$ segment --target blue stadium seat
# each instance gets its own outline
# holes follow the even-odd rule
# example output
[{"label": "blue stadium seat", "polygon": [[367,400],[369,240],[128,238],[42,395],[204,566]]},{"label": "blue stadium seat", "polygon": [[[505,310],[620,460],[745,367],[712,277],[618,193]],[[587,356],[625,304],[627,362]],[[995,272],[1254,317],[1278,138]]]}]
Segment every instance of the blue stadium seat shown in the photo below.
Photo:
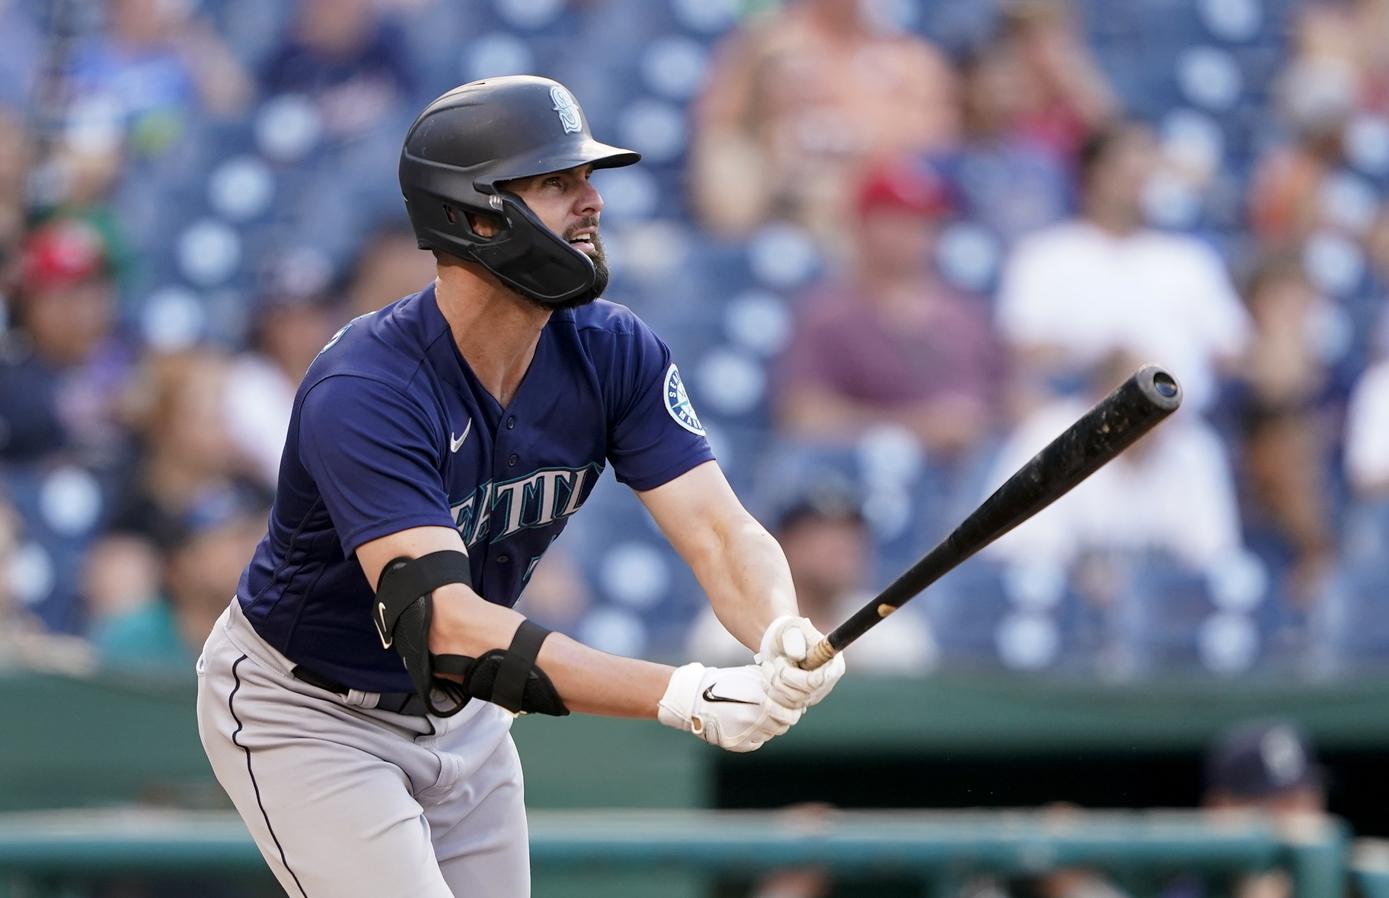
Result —
[{"label": "blue stadium seat", "polygon": [[924,610],[935,631],[943,666],[962,668],[1001,668],[1023,671],[1060,670],[1087,662],[1075,650],[1082,643],[1075,597],[1067,589],[1062,571],[1030,571],[1002,564],[989,558],[976,556],[952,571],[915,601]]},{"label": "blue stadium seat", "polygon": [[55,633],[80,633],[86,622],[80,599],[83,552],[105,516],[107,496],[96,474],[77,465],[29,464],[0,466],[0,494],[14,507],[23,525],[8,575],[17,597]]},{"label": "blue stadium seat", "polygon": [[977,557],[965,563],[915,601],[924,609],[936,634],[943,666],[992,666],[996,664],[999,628],[1014,607],[1007,589],[1004,566]]},{"label": "blue stadium seat", "polygon": [[[624,638],[634,633],[631,622],[639,623],[645,648],[662,655],[678,655],[682,629],[695,614],[704,600],[696,580],[630,490],[606,472],[561,538],[576,559],[600,610],[596,626],[611,627],[613,633]],[[649,592],[653,568],[659,568],[660,577],[656,592]]]},{"label": "blue stadium seat", "polygon": [[1260,596],[1237,603],[1222,595],[1211,572],[1194,569],[1161,553],[1137,555],[1131,564],[1128,589],[1121,591],[1115,630],[1125,666],[1136,672],[1166,672],[1178,674],[1243,674],[1254,667],[1266,651],[1266,634],[1261,628],[1257,609],[1264,602]]},{"label": "blue stadium seat", "polygon": [[1348,564],[1339,572],[1314,612],[1314,625],[1318,639],[1321,665],[1333,672],[1343,672],[1389,661],[1389,568],[1384,563],[1384,555],[1379,557]]},{"label": "blue stadium seat", "polygon": [[1342,556],[1347,563],[1352,565],[1369,564],[1389,558],[1389,501],[1353,503],[1344,516],[1344,528],[1341,548]]}]

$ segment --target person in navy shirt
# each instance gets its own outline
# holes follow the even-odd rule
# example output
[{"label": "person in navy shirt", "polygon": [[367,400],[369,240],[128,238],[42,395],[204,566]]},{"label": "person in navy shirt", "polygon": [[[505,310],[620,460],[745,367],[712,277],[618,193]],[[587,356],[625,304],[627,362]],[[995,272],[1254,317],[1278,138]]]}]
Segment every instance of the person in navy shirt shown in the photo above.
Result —
[{"label": "person in navy shirt", "polygon": [[[437,257],[435,282],[343,327],[311,365],[296,395],[269,526],[199,661],[199,732],[214,769],[287,893],[296,896],[514,896],[530,894],[521,770],[508,730],[516,713],[586,713],[654,719],[731,751],[752,751],[788,729],[843,676],[842,659],[808,671],[804,660],[822,635],[799,613],[787,564],[777,542],[742,508],[715,461],[669,349],[630,309],[599,299],[607,281],[594,170],[635,163],[638,154],[594,141],[580,107],[565,87],[547,79],[518,75],[462,85],[432,102],[410,128],[401,156],[401,187],[419,244]],[[528,621],[514,607],[534,566],[581,506],[607,464],[632,489],[699,579],[721,624],[757,654],[741,667],[665,666],[606,654]]]}]

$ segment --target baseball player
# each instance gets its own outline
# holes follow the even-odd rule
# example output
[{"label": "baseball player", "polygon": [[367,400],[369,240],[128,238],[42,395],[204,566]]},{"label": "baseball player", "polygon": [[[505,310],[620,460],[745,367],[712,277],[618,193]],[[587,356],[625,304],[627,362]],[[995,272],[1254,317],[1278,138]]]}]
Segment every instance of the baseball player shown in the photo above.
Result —
[{"label": "baseball player", "polygon": [[[432,285],[345,325],[311,365],[296,395],[269,526],[199,661],[199,730],[209,760],[285,890],[297,898],[489,898],[530,893],[521,768],[508,731],[516,713],[585,713],[652,718],[731,751],[752,751],[792,726],[844,673],[842,660],[809,672],[797,666],[820,635],[800,614],[780,547],[740,505],[720,472],[667,347],[629,309],[599,299],[607,280],[600,230],[602,199],[589,178],[595,169],[635,164],[639,154],[596,142],[574,96],[554,81],[522,75],[464,84],[433,101],[411,126],[401,155],[400,182],[417,240],[439,260]],[[580,507],[607,463],[638,496],[701,582],[720,621],[755,654],[755,664],[713,669],[694,662],[678,668],[608,655],[540,627],[512,609],[537,561]]]}]

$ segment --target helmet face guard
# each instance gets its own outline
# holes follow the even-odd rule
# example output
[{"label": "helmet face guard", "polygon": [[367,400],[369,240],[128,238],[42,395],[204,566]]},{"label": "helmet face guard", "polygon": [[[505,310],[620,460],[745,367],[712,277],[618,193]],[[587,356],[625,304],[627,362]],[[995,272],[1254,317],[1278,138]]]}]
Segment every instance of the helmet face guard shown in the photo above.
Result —
[{"label": "helmet face guard", "polygon": [[[546,227],[520,198],[498,187],[498,183],[588,165],[599,168],[625,166],[639,161],[639,153],[594,141],[578,104],[561,84],[527,75],[478,81],[458,87],[432,102],[410,127],[400,158],[400,184],[419,247],[451,254],[480,263],[507,286],[545,306],[561,306],[594,291],[596,272],[593,260]],[[500,219],[502,229],[493,237],[478,236],[469,223],[468,212]]]}]

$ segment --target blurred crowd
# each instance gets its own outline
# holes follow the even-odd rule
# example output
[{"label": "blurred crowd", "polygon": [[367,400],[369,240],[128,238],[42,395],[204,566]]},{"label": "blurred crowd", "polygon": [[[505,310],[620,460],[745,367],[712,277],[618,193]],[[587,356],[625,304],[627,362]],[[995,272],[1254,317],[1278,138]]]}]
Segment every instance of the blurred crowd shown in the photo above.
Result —
[{"label": "blurred crowd", "polygon": [[[163,670],[189,665],[263,529],[295,386],[310,361],[343,322],[424,287],[434,268],[410,235],[394,178],[400,137],[422,104],[463,80],[521,72],[544,73],[573,87],[599,135],[643,151],[642,166],[599,174],[614,279],[607,298],[633,306],[670,343],[731,481],[784,542],[807,613],[828,629],[928,548],[1031,454],[1142,363],[1159,362],[1183,383],[1184,409],[1121,459],[920,598],[850,654],[885,674],[976,667],[1108,675],[1342,673],[1389,661],[1389,435],[1389,6],[1385,0],[994,0],[964,4],[884,0],[65,0],[0,0],[0,658],[43,666]],[[521,609],[609,650],[714,661],[727,649],[690,579],[635,505],[607,480],[537,571]]]}]

